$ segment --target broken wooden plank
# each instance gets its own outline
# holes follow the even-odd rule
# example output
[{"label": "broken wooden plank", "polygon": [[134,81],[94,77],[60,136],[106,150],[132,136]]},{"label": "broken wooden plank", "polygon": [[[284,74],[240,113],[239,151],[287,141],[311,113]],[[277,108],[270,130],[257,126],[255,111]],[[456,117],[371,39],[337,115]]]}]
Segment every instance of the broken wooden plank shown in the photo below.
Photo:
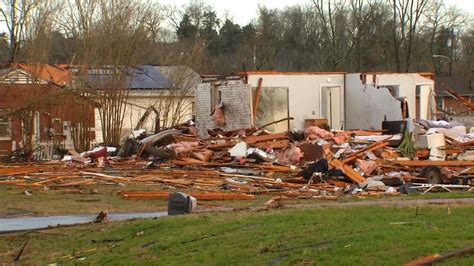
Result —
[{"label": "broken wooden plank", "polygon": [[96,182],[92,179],[84,179],[86,180],[82,180],[68,183],[63,184],[51,185],[51,187],[65,187],[81,185],[90,185],[95,183]]},{"label": "broken wooden plank", "polygon": [[0,175],[13,175],[26,174],[40,172],[40,168],[36,167],[28,166],[22,166],[18,167],[10,167],[0,168]]},{"label": "broken wooden plank", "polygon": [[256,176],[251,175],[235,174],[219,173],[220,176],[235,177],[248,178],[258,180],[263,180],[275,182],[275,179],[266,177]]},{"label": "broken wooden plank", "polygon": [[259,78],[258,83],[253,101],[253,110],[252,117],[253,125],[256,125],[256,119],[258,106],[259,104],[262,87],[263,78]]},{"label": "broken wooden plank", "polygon": [[432,165],[435,166],[450,166],[457,167],[470,166],[474,166],[474,161],[440,161],[420,160],[394,160],[396,161],[391,161],[395,164],[403,166],[419,167]]},{"label": "broken wooden plank", "polygon": [[286,148],[289,146],[289,142],[291,142],[287,139],[283,139],[285,140],[279,140],[271,141],[259,142],[252,145],[263,150],[267,148],[271,148],[276,149]]},{"label": "broken wooden plank", "polygon": [[353,181],[357,183],[358,184],[362,184],[366,182],[367,180],[348,165],[345,164],[339,160],[335,159],[334,159],[330,161],[330,163],[332,166],[337,168],[343,171],[345,175]]},{"label": "broken wooden plank", "polygon": [[180,134],[182,135],[173,135],[173,140],[174,138],[175,142],[197,142],[199,141],[196,136],[192,135]]},{"label": "broken wooden plank", "polygon": [[26,180],[2,180],[1,182],[0,180],[0,184],[15,185],[20,185],[26,182],[24,181]]},{"label": "broken wooden plank", "polygon": [[[194,197],[198,200],[254,200],[256,196],[247,194],[226,192],[189,192],[188,195]],[[156,191],[131,191],[127,192],[122,192],[121,194],[123,198],[130,199],[168,199],[170,192]]]},{"label": "broken wooden plank", "polygon": [[461,142],[456,139],[450,137],[446,135],[445,134],[445,138],[449,141],[451,145],[453,145],[457,147],[466,148],[464,147],[474,146],[474,141],[462,142]]},{"label": "broken wooden plank", "polygon": [[210,144],[205,147],[208,149],[221,149],[234,146],[236,143],[237,142],[233,142],[229,141],[229,142],[218,144]]},{"label": "broken wooden plank", "polygon": [[247,136],[245,142],[248,144],[252,144],[257,142],[268,141],[276,139],[283,139],[287,138],[287,134],[286,132],[284,133],[279,133],[263,135],[255,136]]},{"label": "broken wooden plank", "polygon": [[205,162],[195,159],[187,157],[182,157],[175,160],[174,161],[173,159],[172,164],[184,166],[187,165],[198,165],[205,164]]},{"label": "broken wooden plank", "polygon": [[47,180],[36,182],[28,185],[31,186],[42,186],[48,183],[64,179],[65,178],[67,178],[63,176],[61,177],[52,178]]},{"label": "broken wooden plank", "polygon": [[100,173],[88,172],[80,171],[82,172],[78,172],[82,175],[89,175],[100,178],[107,180],[112,180],[129,181],[129,179],[124,177],[108,175]]},{"label": "broken wooden plank", "polygon": [[388,139],[392,138],[390,136],[389,138],[379,141],[371,145],[352,154],[344,160],[343,159],[343,163],[348,163],[354,160],[368,152],[387,146],[389,144]]}]

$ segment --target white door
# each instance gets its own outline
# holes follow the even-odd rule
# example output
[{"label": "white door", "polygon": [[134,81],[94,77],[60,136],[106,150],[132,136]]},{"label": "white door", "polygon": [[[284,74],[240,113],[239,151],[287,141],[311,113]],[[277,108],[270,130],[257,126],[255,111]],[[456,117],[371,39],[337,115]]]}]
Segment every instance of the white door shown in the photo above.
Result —
[{"label": "white door", "polygon": [[320,103],[321,113],[321,117],[328,119],[329,124],[333,130],[342,129],[342,104],[341,100],[342,90],[340,86],[334,86],[328,87],[330,86],[324,87],[324,85],[321,89],[321,99]]},{"label": "white door", "polygon": [[418,105],[417,107],[419,111],[419,115],[416,119],[421,119],[430,120],[431,118],[430,112],[431,110],[430,106],[431,102],[430,102],[432,94],[430,85],[423,85],[419,86],[416,86],[416,90],[419,101],[418,100]]}]

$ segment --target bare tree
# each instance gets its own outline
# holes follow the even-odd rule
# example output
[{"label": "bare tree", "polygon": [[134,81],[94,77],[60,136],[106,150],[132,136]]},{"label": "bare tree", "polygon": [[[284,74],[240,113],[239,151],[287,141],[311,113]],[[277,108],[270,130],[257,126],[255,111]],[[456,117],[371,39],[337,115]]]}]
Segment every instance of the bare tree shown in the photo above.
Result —
[{"label": "bare tree", "polygon": [[23,59],[29,63],[48,63],[50,52],[52,35],[57,26],[56,14],[62,11],[63,2],[58,0],[46,0],[42,1],[38,1],[30,12],[29,15],[29,24],[24,30],[26,34],[26,37],[24,41],[23,54]]},{"label": "bare tree", "polygon": [[[171,127],[182,122],[185,117],[191,117],[193,110],[194,94],[194,90],[200,78],[193,70],[199,71],[206,71],[208,58],[205,52],[207,44],[197,41],[192,45],[188,42],[169,43],[163,42],[155,43],[156,51],[156,60],[160,62],[163,67],[158,68],[171,82],[166,90],[157,90],[153,91],[154,100],[152,100],[148,103],[158,110],[160,118],[160,129]],[[144,110],[150,106],[142,106]]]},{"label": "bare tree", "polygon": [[374,36],[373,32],[377,32],[377,18],[379,14],[381,5],[380,2],[370,0],[366,1],[362,0],[349,0],[350,20],[348,29],[353,40],[354,46],[351,52],[352,56],[350,61],[346,63],[354,65],[353,69],[357,71],[362,71],[369,64],[373,54],[377,48],[377,39],[382,36]]},{"label": "bare tree", "polygon": [[29,0],[1,0],[5,8],[0,9],[0,11],[6,24],[10,38],[10,63],[16,63],[21,44],[25,37],[27,28],[30,23],[30,14],[35,7],[39,1]]},{"label": "bare tree", "polygon": [[345,60],[352,50],[355,44],[352,37],[353,32],[347,31],[348,27],[349,27],[346,13],[347,11],[345,1],[328,1],[326,6],[323,0],[313,0],[312,2],[315,10],[316,17],[320,21],[323,39],[323,46],[328,49],[325,53],[329,66],[333,70],[337,70],[341,63]]},{"label": "bare tree", "polygon": [[[410,72],[414,47],[417,43],[419,35],[419,24],[428,2],[427,0],[392,0],[390,3],[392,9],[393,37],[393,44],[396,67],[397,72],[400,72],[404,65],[404,72]],[[401,49],[403,49],[403,54],[401,50]]]},{"label": "bare tree", "polygon": [[157,31],[149,25],[157,22],[148,19],[157,17],[152,14],[157,11],[153,5],[140,3],[136,1],[114,0],[109,1],[89,0],[76,0],[70,4],[61,24],[63,29],[69,37],[77,41],[77,48],[74,64],[80,66],[78,72],[81,77],[75,87],[83,92],[84,97],[92,97],[100,106],[98,113],[100,117],[103,139],[106,144],[113,145],[120,145],[123,124],[129,93],[129,82],[134,70],[134,66],[141,64],[146,58],[151,33]]}]

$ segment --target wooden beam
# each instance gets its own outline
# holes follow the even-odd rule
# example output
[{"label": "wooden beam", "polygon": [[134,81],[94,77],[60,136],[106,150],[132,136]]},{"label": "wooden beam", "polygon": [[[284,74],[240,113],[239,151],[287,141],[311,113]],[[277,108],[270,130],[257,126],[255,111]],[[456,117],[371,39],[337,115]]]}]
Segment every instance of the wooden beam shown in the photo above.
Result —
[{"label": "wooden beam", "polygon": [[347,177],[358,184],[361,184],[366,182],[367,180],[348,165],[347,165],[340,161],[336,159],[334,159],[330,161],[330,165],[339,169],[342,170]]},{"label": "wooden beam", "polygon": [[408,161],[402,160],[396,160],[392,162],[394,163],[403,166],[408,166],[419,167],[432,165],[435,166],[451,166],[455,167],[468,166],[474,166],[474,161],[460,161],[462,160],[456,161],[440,161],[420,160],[412,160]]},{"label": "wooden beam", "polygon": [[36,173],[40,172],[40,169],[38,167],[30,166],[20,166],[18,167],[8,167],[0,168],[0,175],[19,175],[32,173]]},{"label": "wooden beam", "polygon": [[270,147],[274,149],[276,149],[287,148],[289,145],[289,140],[287,139],[282,139],[284,140],[268,141],[256,143],[252,146],[254,146],[263,150]]},{"label": "wooden beam", "polygon": [[[255,195],[244,194],[238,193],[216,192],[191,192],[187,194],[194,197],[198,200],[250,200],[255,199]],[[122,196],[127,199],[167,199],[171,192],[153,191],[131,191],[129,192],[121,192]]]},{"label": "wooden beam", "polygon": [[252,144],[257,142],[274,140],[275,139],[283,139],[287,138],[287,133],[274,133],[276,134],[271,134],[255,136],[250,136],[246,137],[245,142],[248,144]]},{"label": "wooden beam", "polygon": [[347,163],[352,161],[363,155],[367,152],[375,150],[386,146],[389,144],[388,139],[392,137],[389,137],[389,138],[382,140],[371,145],[352,154],[344,160],[343,159],[343,163]]},{"label": "wooden beam", "polygon": [[257,110],[260,98],[262,87],[263,78],[259,78],[258,83],[253,101],[253,125],[256,126],[256,120]]}]

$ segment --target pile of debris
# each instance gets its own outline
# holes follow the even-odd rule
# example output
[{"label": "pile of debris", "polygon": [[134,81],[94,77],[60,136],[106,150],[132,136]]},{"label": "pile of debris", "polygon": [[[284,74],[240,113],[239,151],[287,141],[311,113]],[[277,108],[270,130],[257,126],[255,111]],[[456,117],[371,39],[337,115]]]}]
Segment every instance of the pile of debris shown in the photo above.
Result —
[{"label": "pile of debris", "polygon": [[[346,194],[361,196],[388,194],[397,195],[401,192],[462,189],[469,190],[473,188],[474,160],[474,134],[468,132],[464,126],[454,123],[427,121],[416,122],[412,134],[407,131],[404,123],[397,123],[396,130],[379,130],[331,131],[312,125],[303,131],[275,133],[268,132],[261,128],[252,128],[229,131],[209,130],[209,138],[198,138],[193,123],[188,123],[147,136],[143,131],[133,133],[119,150],[103,147],[81,154],[73,153],[65,159],[68,169],[66,176],[64,168],[59,167],[41,172],[29,171],[28,179],[19,178],[10,172],[9,179],[0,180],[0,183],[13,184],[23,187],[48,187],[54,189],[62,189],[73,186],[93,184],[100,182],[120,184],[135,183],[158,183],[162,185],[163,191],[130,191],[121,193],[124,198],[133,199],[167,198],[170,190],[176,189],[193,191],[197,200],[253,199],[254,195],[265,194],[296,198],[312,198],[335,199]],[[101,173],[96,166],[104,167]],[[111,151],[118,155],[110,157]]]}]

